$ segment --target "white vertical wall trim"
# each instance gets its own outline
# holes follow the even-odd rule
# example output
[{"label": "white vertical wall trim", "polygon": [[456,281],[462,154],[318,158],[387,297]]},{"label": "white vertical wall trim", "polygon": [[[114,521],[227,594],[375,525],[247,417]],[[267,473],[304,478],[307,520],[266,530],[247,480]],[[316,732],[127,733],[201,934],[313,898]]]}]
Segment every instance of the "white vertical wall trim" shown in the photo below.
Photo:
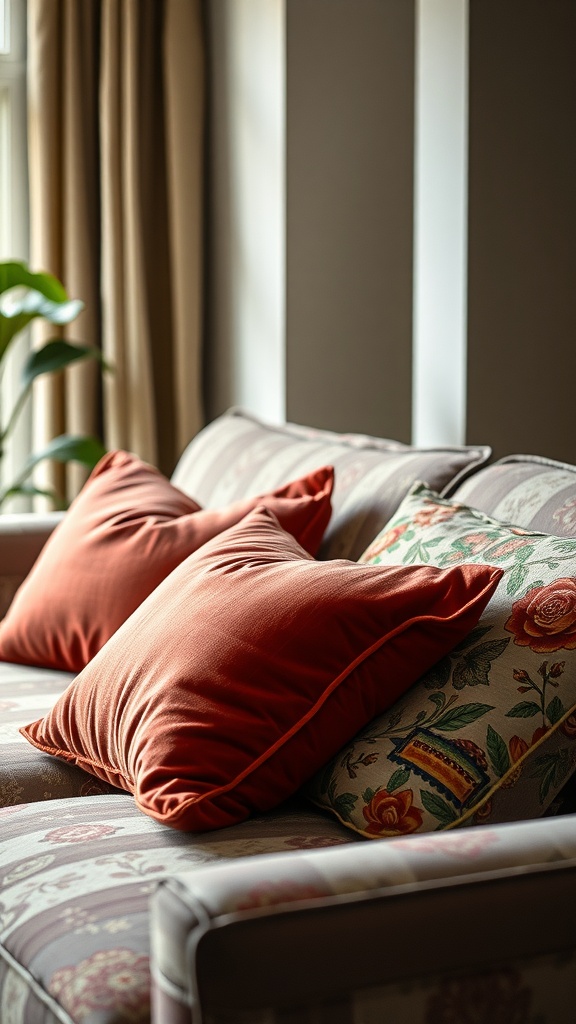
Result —
[{"label": "white vertical wall trim", "polygon": [[[0,53],[0,260],[27,260],[29,256],[28,233],[29,229],[28,196],[26,72],[26,0],[8,0],[0,11],[0,15],[4,20],[4,52]],[[19,392],[21,375],[30,347],[29,333],[24,338],[19,337],[6,357],[0,388],[0,417],[3,427],[14,404],[14,396]],[[15,431],[8,440],[0,466],[0,477],[4,483],[12,480],[25,461],[31,449],[32,437],[31,406],[29,402],[19,420]],[[3,506],[3,511],[18,511],[30,508],[30,500],[18,497]]]},{"label": "white vertical wall trim", "polygon": [[236,403],[274,422],[282,422],[285,418],[285,87],[286,64],[285,43],[285,0],[228,0],[229,36],[230,44],[229,97],[232,174],[231,288],[232,292],[231,326],[235,336],[232,346],[234,365],[232,373]]},{"label": "white vertical wall trim", "polygon": [[464,443],[466,411],[467,221],[468,69],[468,0],[416,0],[416,49],[414,303],[413,402],[412,443],[426,445]]}]

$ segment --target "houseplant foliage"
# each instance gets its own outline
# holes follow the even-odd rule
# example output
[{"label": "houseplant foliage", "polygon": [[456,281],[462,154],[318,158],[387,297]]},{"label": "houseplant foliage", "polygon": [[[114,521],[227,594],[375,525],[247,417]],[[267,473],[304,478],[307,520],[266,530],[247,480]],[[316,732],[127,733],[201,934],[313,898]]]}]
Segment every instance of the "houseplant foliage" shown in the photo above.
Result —
[{"label": "houseplant foliage", "polygon": [[[6,356],[17,339],[33,320],[40,319],[59,327],[69,323],[76,318],[83,308],[82,301],[69,299],[66,290],[57,278],[45,272],[33,273],[24,262],[0,262],[0,372],[3,368]],[[30,353],[23,366],[19,391],[9,412],[0,425],[0,460],[4,455],[6,443],[13,431],[35,381],[41,375],[60,371],[76,361],[94,357],[102,363],[100,352],[92,347],[70,343],[57,336]],[[76,460],[91,469],[106,451],[98,439],[88,436],[64,434],[53,439],[42,451],[30,454],[14,479],[0,486],[0,507],[8,498],[18,495],[46,495],[59,505],[57,495],[50,489],[37,487],[29,478],[40,461],[49,459],[64,463]]]}]

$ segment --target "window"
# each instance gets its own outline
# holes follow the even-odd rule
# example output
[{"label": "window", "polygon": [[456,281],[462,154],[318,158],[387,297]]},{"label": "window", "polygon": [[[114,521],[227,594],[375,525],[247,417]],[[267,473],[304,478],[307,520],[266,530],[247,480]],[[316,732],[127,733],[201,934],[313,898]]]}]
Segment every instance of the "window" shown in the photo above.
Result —
[{"label": "window", "polygon": [[[0,0],[0,260],[28,258],[28,192],[27,167],[26,57],[26,0]],[[1,479],[11,479],[22,465],[30,449],[31,437],[30,414],[24,413],[0,463]],[[27,353],[26,343],[19,340],[15,350],[10,353],[3,368],[0,390],[0,422],[4,424],[12,406],[18,378]],[[26,507],[19,499],[5,510],[14,510]]]},{"label": "window", "polygon": [[27,204],[26,116],[26,0],[0,0],[0,258],[26,257],[28,229]]}]

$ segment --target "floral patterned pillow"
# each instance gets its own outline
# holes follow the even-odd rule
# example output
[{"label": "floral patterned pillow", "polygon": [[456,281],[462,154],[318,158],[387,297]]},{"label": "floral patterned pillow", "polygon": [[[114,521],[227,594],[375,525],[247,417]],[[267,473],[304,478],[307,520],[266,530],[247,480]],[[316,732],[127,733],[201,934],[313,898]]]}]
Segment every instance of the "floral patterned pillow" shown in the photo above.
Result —
[{"label": "floral patterned pillow", "polygon": [[400,505],[396,514],[359,560],[375,564],[431,564],[443,568],[470,561],[491,564],[505,570],[501,582],[473,632],[425,675],[386,713],[370,722],[310,783],[306,792],[316,804],[333,812],[344,823],[369,839],[476,824],[530,818],[543,815],[567,779],[576,771],[576,539],[551,536],[506,525],[462,504],[441,497],[418,483]]}]

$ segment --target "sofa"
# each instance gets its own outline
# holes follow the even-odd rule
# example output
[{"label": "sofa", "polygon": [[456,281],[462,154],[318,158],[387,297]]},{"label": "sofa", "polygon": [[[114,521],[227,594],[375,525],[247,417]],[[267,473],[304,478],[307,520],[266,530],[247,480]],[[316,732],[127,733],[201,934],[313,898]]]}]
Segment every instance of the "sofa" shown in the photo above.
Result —
[{"label": "sofa", "polygon": [[[265,423],[236,408],[205,426],[184,452],[169,482],[127,453],[113,453],[65,514],[9,514],[0,518],[0,1013],[1,1024],[380,1024],[385,1021],[413,1024],[565,1024],[574,1018],[576,999],[576,467],[535,456],[511,455],[493,463],[488,445],[418,449],[392,440]],[[182,679],[203,685],[193,733],[179,720]],[[189,556],[180,525],[203,522]],[[174,790],[175,775],[195,791]]]}]

